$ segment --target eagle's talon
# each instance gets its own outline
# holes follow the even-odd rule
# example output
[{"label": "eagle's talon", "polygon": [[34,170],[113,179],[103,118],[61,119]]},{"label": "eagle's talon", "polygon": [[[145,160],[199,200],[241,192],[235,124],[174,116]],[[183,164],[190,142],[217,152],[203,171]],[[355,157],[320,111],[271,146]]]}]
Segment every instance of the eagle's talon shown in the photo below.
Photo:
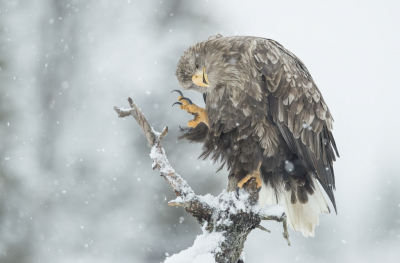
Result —
[{"label": "eagle's talon", "polygon": [[178,92],[182,98],[183,97],[184,97],[182,92],[179,90],[173,90],[172,92],[171,90],[171,94],[173,92]]},{"label": "eagle's talon", "polygon": [[262,180],[260,174],[260,169],[262,162],[259,162],[257,169],[252,173],[248,174],[237,183],[237,189],[243,188],[245,184],[254,178],[256,182],[257,192],[258,193],[260,192],[262,185]]},{"label": "eagle's talon", "polygon": [[193,103],[189,98],[185,97],[182,97],[178,99],[181,100],[179,101],[184,100],[190,105],[194,104]]},{"label": "eagle's talon", "polygon": [[205,109],[198,106],[192,102],[189,98],[185,97],[184,97],[182,92],[178,90],[174,90],[171,92],[177,92],[181,95],[178,98],[179,102],[175,102],[172,106],[176,105],[176,104],[180,105],[180,109],[184,110],[189,113],[195,116],[194,119],[190,120],[187,125],[187,126],[191,128],[192,129],[182,129],[181,127],[181,131],[186,133],[190,132],[193,128],[197,127],[198,124],[202,122],[206,124],[208,127],[208,115]]},{"label": "eagle's talon", "polygon": [[239,199],[239,193],[240,187],[237,187],[236,190],[236,198]]},{"label": "eagle's talon", "polygon": [[184,105],[180,102],[174,102],[176,103],[172,104],[172,108],[174,105]]},{"label": "eagle's talon", "polygon": [[179,124],[180,131],[184,133],[189,133],[194,129],[192,127],[184,128],[182,128]]}]

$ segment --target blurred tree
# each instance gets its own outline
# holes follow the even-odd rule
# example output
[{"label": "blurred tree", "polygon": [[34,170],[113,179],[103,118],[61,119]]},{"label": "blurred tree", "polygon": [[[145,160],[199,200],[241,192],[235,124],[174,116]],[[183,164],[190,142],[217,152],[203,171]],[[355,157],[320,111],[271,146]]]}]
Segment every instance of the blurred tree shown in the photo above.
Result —
[{"label": "blurred tree", "polygon": [[14,97],[9,94],[13,80],[10,74],[10,69],[12,63],[10,55],[12,49],[7,40],[7,35],[10,28],[7,27],[6,18],[8,18],[7,11],[7,6],[4,2],[0,2],[0,139],[0,191],[1,195],[0,200],[0,262],[8,263],[19,262],[29,262],[29,256],[31,252],[31,248],[32,234],[26,221],[22,206],[17,205],[24,202],[26,196],[22,182],[19,181],[16,175],[12,158],[13,154],[13,149],[16,143],[15,135],[17,124],[15,121],[18,115],[15,111],[15,104]]},{"label": "blurred tree", "polygon": [[71,101],[80,98],[71,98],[70,94],[73,87],[73,79],[79,66],[79,61],[75,59],[78,55],[79,47],[77,40],[77,32],[79,29],[79,20],[75,11],[79,6],[73,3],[77,1],[61,0],[51,0],[46,3],[46,11],[40,23],[41,44],[39,42],[39,63],[37,63],[37,68],[38,72],[37,77],[38,97],[43,115],[41,126],[41,132],[38,150],[41,154],[37,156],[41,165],[44,170],[54,173],[56,171],[57,141],[61,132],[69,123],[59,121],[65,117],[65,111],[70,110],[70,107],[74,105]]}]

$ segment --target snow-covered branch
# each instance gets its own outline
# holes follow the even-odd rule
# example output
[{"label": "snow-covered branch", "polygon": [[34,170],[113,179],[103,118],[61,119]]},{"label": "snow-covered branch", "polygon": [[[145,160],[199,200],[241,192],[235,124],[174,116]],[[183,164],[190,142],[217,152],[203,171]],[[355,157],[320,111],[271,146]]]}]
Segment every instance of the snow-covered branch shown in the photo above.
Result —
[{"label": "snow-covered branch", "polygon": [[153,169],[157,168],[173,189],[177,197],[176,199],[167,203],[171,206],[181,206],[201,224],[203,230],[203,234],[198,236],[192,247],[166,259],[165,263],[193,263],[197,262],[206,263],[215,262],[219,263],[226,262],[244,262],[244,257],[242,253],[245,241],[249,233],[256,228],[269,232],[269,231],[260,225],[262,220],[273,220],[279,222],[283,222],[284,230],[283,234],[290,246],[290,243],[287,230],[286,217],[281,206],[263,208],[262,210],[258,205],[258,193],[256,183],[253,179],[240,190],[238,197],[233,189],[236,188],[237,182],[235,177],[229,177],[228,190],[224,190],[219,196],[215,197],[208,194],[204,196],[196,195],[188,184],[170,165],[161,143],[162,139],[168,134],[168,126],[160,133],[155,131],[151,126],[138,107],[131,98],[127,98],[131,108],[126,109],[114,107],[114,110],[118,113],[118,117],[123,118],[129,116],[133,116],[141,127],[151,147],[151,151],[150,156],[153,160]]},{"label": "snow-covered branch", "polygon": [[131,116],[135,118],[145,135],[151,147],[151,151],[150,156],[153,160],[153,169],[157,169],[161,172],[161,176],[166,179],[173,189],[177,197],[176,200],[169,202],[169,205],[174,206],[181,206],[185,208],[188,213],[195,217],[198,222],[202,224],[211,218],[211,208],[205,203],[199,201],[198,197],[187,183],[170,165],[164,150],[161,144],[162,139],[168,134],[168,127],[165,127],[161,133],[154,130],[150,125],[146,118],[131,98],[127,98],[130,105],[129,109],[114,107],[114,110],[118,113],[118,117],[123,118],[129,116]]}]

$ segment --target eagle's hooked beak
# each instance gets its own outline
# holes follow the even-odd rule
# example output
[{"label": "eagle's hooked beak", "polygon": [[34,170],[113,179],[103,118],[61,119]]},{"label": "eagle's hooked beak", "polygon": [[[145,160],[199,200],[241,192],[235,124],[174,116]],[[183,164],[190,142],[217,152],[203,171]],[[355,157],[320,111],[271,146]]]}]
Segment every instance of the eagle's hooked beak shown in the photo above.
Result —
[{"label": "eagle's hooked beak", "polygon": [[202,71],[198,71],[192,76],[192,80],[195,84],[199,86],[208,87],[209,85],[209,83],[207,75],[205,72],[206,68],[204,66]]}]

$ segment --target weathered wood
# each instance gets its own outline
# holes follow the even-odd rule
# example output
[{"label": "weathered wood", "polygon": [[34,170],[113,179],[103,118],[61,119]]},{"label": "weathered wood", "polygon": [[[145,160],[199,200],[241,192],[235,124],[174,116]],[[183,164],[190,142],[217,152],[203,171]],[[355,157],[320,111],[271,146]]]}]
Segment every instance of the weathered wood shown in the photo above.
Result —
[{"label": "weathered wood", "polygon": [[262,220],[273,220],[279,222],[283,222],[284,228],[284,236],[290,246],[287,230],[286,217],[284,213],[279,217],[275,215],[264,215],[258,205],[258,193],[255,180],[250,180],[239,193],[241,195],[237,197],[235,193],[238,180],[234,176],[230,176],[228,181],[227,190],[216,197],[217,205],[208,203],[202,196],[196,195],[184,179],[178,174],[175,171],[169,163],[167,157],[161,144],[162,139],[168,134],[168,126],[160,133],[156,132],[151,126],[141,111],[131,98],[127,98],[131,108],[127,109],[115,107],[114,108],[120,118],[131,116],[137,121],[144,133],[150,146],[152,147],[150,156],[153,160],[153,169],[157,168],[173,189],[178,198],[168,203],[171,206],[183,206],[187,212],[194,217],[201,226],[206,226],[206,230],[210,232],[217,232],[222,233],[224,239],[214,251],[215,262],[220,263],[243,262],[240,258],[246,240],[248,235],[253,229],[258,228],[267,232],[269,231],[260,225]]}]

